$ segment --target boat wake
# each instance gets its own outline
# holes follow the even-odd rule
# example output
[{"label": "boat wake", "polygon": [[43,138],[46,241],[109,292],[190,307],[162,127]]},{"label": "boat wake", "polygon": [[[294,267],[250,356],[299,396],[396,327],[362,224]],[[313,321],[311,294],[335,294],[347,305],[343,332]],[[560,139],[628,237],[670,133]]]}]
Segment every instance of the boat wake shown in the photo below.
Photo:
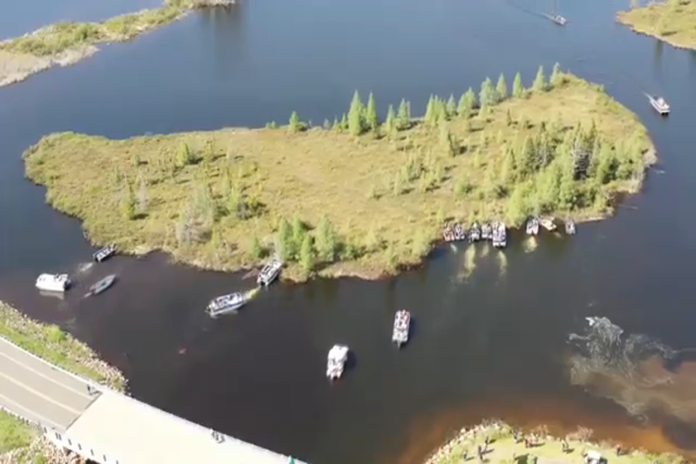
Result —
[{"label": "boat wake", "polygon": [[77,274],[86,274],[93,268],[94,264],[93,262],[87,262],[83,263],[80,263],[77,267]]},{"label": "boat wake", "polygon": [[625,334],[623,330],[605,317],[587,317],[588,325],[585,335],[571,334],[569,338],[571,352],[567,359],[571,383],[582,387],[591,394],[610,399],[622,406],[632,415],[645,420],[653,415],[674,419],[683,424],[696,425],[696,401],[692,395],[696,385],[696,358],[694,349],[675,350],[643,334]]}]

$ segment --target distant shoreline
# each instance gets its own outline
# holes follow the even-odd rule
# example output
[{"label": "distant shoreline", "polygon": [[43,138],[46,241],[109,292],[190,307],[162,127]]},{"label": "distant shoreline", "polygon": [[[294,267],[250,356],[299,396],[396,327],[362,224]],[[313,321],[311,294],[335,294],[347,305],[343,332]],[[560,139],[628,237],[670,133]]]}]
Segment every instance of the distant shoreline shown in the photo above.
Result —
[{"label": "distant shoreline", "polygon": [[652,3],[646,6],[624,11],[619,11],[616,18],[618,22],[629,27],[634,32],[656,38],[677,48],[692,50],[696,50],[696,0],[670,0],[659,3]]},{"label": "distant shoreline", "polygon": [[97,45],[101,44],[127,41],[154,29],[171,23],[180,19],[194,9],[210,7],[227,6],[234,4],[236,0],[166,0],[162,7],[152,10],[144,10],[134,13],[117,16],[100,22],[61,22],[44,27],[20,37],[8,39],[0,42],[0,87],[9,85],[23,81],[33,75],[57,66],[63,67],[72,65],[95,54],[98,50]]}]

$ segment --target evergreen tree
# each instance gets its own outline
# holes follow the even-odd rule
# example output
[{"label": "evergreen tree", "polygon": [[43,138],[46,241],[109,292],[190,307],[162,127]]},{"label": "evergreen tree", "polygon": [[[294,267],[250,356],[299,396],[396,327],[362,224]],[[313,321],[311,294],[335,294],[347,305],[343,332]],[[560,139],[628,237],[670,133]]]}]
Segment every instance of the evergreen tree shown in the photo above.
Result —
[{"label": "evergreen tree", "polygon": [[454,95],[451,94],[448,100],[446,106],[447,119],[454,117],[457,113],[457,104],[455,100]]},{"label": "evergreen tree", "polygon": [[353,97],[348,115],[348,128],[350,133],[355,136],[358,136],[362,134],[365,128],[364,115],[364,106],[361,101],[359,93],[356,89]]},{"label": "evergreen tree", "polygon": [[544,73],[543,66],[540,66],[538,70],[537,74],[533,83],[532,89],[535,91],[546,91],[547,87],[546,79]]},{"label": "evergreen tree", "polygon": [[344,112],[340,123],[342,130],[348,130],[349,126],[347,115]]},{"label": "evergreen tree", "polygon": [[465,119],[469,117],[470,117],[471,111],[471,110],[468,106],[468,101],[466,95],[467,94],[462,94],[462,96],[460,97],[457,109],[457,113],[460,118],[464,118]]},{"label": "evergreen tree", "polygon": [[388,108],[387,114],[385,122],[385,126],[388,133],[391,135],[397,130],[397,122],[395,112],[393,106],[390,104]]},{"label": "evergreen tree", "polygon": [[326,216],[323,216],[319,222],[317,239],[316,242],[316,246],[319,258],[326,262],[332,262],[335,258],[337,246],[336,234],[331,223]]},{"label": "evergreen tree", "polygon": [[366,112],[366,125],[370,131],[377,132],[379,128],[379,119],[376,106],[376,102],[374,97],[372,93],[370,93]]},{"label": "evergreen tree", "polygon": [[195,163],[195,157],[189,147],[187,143],[183,143],[180,148],[178,158],[178,165],[181,167],[191,164]]},{"label": "evergreen tree", "polygon": [[553,67],[552,73],[550,79],[550,84],[552,87],[556,87],[560,86],[563,82],[563,77],[560,70],[560,66],[559,63],[555,63]]},{"label": "evergreen tree", "polygon": [[513,86],[512,95],[517,98],[523,96],[525,90],[522,81],[521,75],[518,71],[515,76],[513,83]]},{"label": "evergreen tree", "polygon": [[402,130],[408,129],[411,125],[410,104],[403,98],[399,106],[397,120],[397,129]]},{"label": "evergreen tree", "polygon": [[315,263],[315,259],[311,235],[305,234],[303,237],[302,242],[300,246],[299,257],[300,265],[303,271],[308,275],[314,268]]},{"label": "evergreen tree", "polygon": [[501,101],[507,98],[508,93],[507,88],[507,86],[504,74],[501,73],[497,82],[496,90],[497,98],[498,96],[498,101]]},{"label": "evergreen tree", "polygon": [[452,136],[445,122],[440,123],[440,145],[441,143],[443,153],[447,156],[456,156],[456,146]]},{"label": "evergreen tree", "polygon": [[296,253],[295,245],[294,245],[292,229],[286,218],[281,218],[278,231],[278,247],[277,251],[282,259],[287,261],[293,259]]},{"label": "evergreen tree", "polygon": [[424,118],[426,125],[431,126],[435,125],[437,120],[436,111],[436,97],[431,94],[427,103]]},{"label": "evergreen tree", "polygon": [[481,107],[487,107],[495,104],[496,100],[495,90],[493,87],[492,82],[490,78],[486,78],[486,79],[481,86],[481,90],[479,95],[479,99]]},{"label": "evergreen tree", "polygon": [[293,112],[290,117],[289,122],[288,130],[293,133],[299,132],[302,128],[302,124],[297,113]]},{"label": "evergreen tree", "polygon": [[292,241],[294,246],[295,254],[294,256],[296,260],[300,257],[297,254],[299,251],[304,239],[307,234],[304,224],[298,216],[294,216],[292,223]]},{"label": "evergreen tree", "polygon": [[261,246],[257,236],[255,234],[252,239],[251,247],[250,251],[252,256],[257,259],[261,258],[263,253],[263,250]]},{"label": "evergreen tree", "polygon": [[332,126],[330,121],[327,119],[325,119],[323,125],[323,129],[328,130],[330,130]]},{"label": "evergreen tree", "polygon": [[332,125],[332,129],[337,132],[341,132],[342,130],[342,128],[340,122],[337,118],[334,118],[333,124]]},{"label": "evergreen tree", "polygon": [[132,186],[129,182],[128,182],[126,191],[122,199],[121,204],[122,214],[126,220],[131,220],[135,219],[136,215],[136,201]]}]

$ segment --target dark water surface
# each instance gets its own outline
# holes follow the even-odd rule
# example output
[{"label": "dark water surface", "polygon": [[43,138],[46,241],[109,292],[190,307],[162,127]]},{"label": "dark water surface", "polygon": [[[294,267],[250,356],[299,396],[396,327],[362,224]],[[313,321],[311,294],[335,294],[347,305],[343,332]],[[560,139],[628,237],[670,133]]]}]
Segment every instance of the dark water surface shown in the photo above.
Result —
[{"label": "dark water surface", "polygon": [[[570,24],[562,29],[528,11],[543,9],[545,2],[448,0],[316,1],[246,0],[228,11],[200,12],[130,43],[111,46],[79,65],[38,75],[19,85],[0,89],[0,299],[10,301],[37,318],[62,324],[126,372],[136,398],[257,444],[316,463],[417,463],[455,428],[494,415],[524,424],[547,422],[560,430],[580,423],[594,428],[598,434],[659,450],[670,450],[676,437],[689,436],[689,426],[657,411],[641,423],[610,399],[597,398],[569,384],[563,356],[568,333],[582,330],[585,315],[604,315],[629,332],[645,333],[677,348],[696,346],[692,263],[696,255],[692,199],[696,193],[696,130],[696,54],[661,46],[614,23],[614,13],[629,3],[600,0],[562,4]],[[81,235],[79,223],[44,206],[44,191],[23,179],[22,151],[47,132],[70,130],[114,137],[239,125],[259,126],[271,120],[285,121],[292,110],[317,123],[345,111],[354,90],[374,91],[381,106],[407,96],[419,114],[429,94],[458,94],[489,76],[520,71],[529,84],[540,63],[550,69],[555,61],[583,77],[606,85],[608,92],[639,115],[656,143],[661,163],[650,173],[644,193],[626,202],[612,220],[582,226],[574,239],[545,236],[534,253],[524,253],[517,236],[504,256],[479,249],[476,272],[464,282],[464,250],[441,249],[424,268],[387,281],[367,282],[351,279],[315,282],[304,286],[277,285],[264,292],[238,316],[210,321],[201,309],[212,296],[253,286],[239,276],[205,272],[169,264],[161,254],[138,259],[119,257],[80,274],[78,287],[62,301],[38,296],[32,287],[38,272],[76,270],[93,252]],[[356,364],[339,384],[330,388],[324,377],[326,351],[336,342],[348,343],[356,354]],[[412,343],[398,354],[389,343],[392,314],[404,306],[414,312],[415,328]],[[96,298],[80,299],[86,286],[113,271],[121,276],[114,288]],[[642,91],[665,94],[674,112],[664,120],[651,111]],[[27,5],[19,7],[24,29],[71,14],[68,9],[35,17]],[[104,4],[99,12],[76,2],[76,16],[110,14],[123,4]],[[10,21],[0,21],[0,36],[16,34]],[[688,448],[695,442],[681,439],[678,445]]]}]

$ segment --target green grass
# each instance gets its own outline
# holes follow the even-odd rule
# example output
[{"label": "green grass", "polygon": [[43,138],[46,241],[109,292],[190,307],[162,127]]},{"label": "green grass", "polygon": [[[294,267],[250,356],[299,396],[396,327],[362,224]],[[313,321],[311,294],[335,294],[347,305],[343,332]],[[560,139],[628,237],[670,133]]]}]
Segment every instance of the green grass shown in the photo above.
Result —
[{"label": "green grass", "polygon": [[191,9],[206,5],[206,0],[168,0],[162,7],[152,10],[145,10],[135,13],[122,15],[100,22],[61,22],[41,28],[28,35],[0,42],[0,49],[8,52],[26,54],[41,57],[55,55],[70,49],[84,47],[104,42],[114,42],[128,40],[148,30],[174,21]]},{"label": "green grass", "polygon": [[618,21],[631,27],[634,31],[650,35],[678,47],[696,49],[696,0],[669,0],[664,2],[656,3],[626,11],[618,12]]},{"label": "green grass", "polygon": [[[355,138],[345,130],[313,128],[293,134],[288,128],[236,129],[140,137],[119,140],[69,133],[48,135],[25,152],[26,175],[47,188],[47,201],[59,210],[82,219],[87,235],[97,243],[115,242],[122,250],[164,249],[183,262],[229,271],[258,264],[260,257],[253,238],[260,239],[262,255],[272,251],[281,219],[297,218],[318,239],[316,227],[324,216],[332,224],[339,242],[334,259],[315,259],[313,269],[325,275],[357,274],[368,278],[396,271],[400,267],[419,263],[439,235],[443,220],[504,219],[511,225],[521,223],[527,214],[541,212],[584,219],[610,213],[610,199],[618,192],[636,192],[640,187],[646,165],[655,160],[650,141],[638,118],[604,93],[602,88],[565,73],[560,83],[547,91],[526,91],[522,97],[507,99],[489,108],[487,114],[455,115],[432,128],[424,120],[413,120],[409,129],[396,132],[384,128]],[[586,178],[573,180],[571,151],[579,125],[586,136],[595,123],[597,144],[606,148],[591,156]],[[544,140],[548,149],[543,163],[528,168],[523,148],[526,138]],[[303,278],[307,271],[293,262],[284,276]],[[446,150],[442,142],[445,132],[454,137],[455,151]],[[147,199],[138,215],[133,212],[141,196]],[[247,215],[238,214],[239,203],[247,205]],[[536,158],[541,149],[530,151]]]},{"label": "green grass", "polygon": [[24,448],[28,447],[37,435],[37,431],[25,422],[5,412],[0,410],[0,455],[16,449]]},{"label": "green grass", "polygon": [[121,374],[97,358],[91,349],[54,325],[41,324],[26,317],[7,304],[0,302],[0,335],[37,356],[64,369],[98,382],[105,382],[111,387],[122,391],[125,386],[125,381]]}]

